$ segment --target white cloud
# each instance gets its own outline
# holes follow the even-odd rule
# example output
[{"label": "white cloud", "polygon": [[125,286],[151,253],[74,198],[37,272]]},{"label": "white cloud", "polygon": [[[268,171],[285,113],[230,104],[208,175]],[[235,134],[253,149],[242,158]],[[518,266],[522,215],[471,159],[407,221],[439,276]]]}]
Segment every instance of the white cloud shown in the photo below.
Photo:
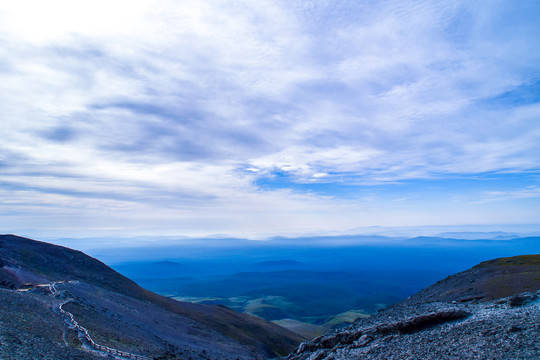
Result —
[{"label": "white cloud", "polygon": [[[456,1],[441,4],[421,1],[368,3],[285,1],[92,1],[22,1],[0,5],[0,137],[0,160],[3,165],[0,180],[5,188],[3,206],[8,211],[33,202],[62,211],[78,203],[85,209],[81,218],[103,219],[94,209],[122,209],[114,220],[128,223],[130,210],[136,219],[150,213],[151,222],[178,224],[178,232],[187,227],[194,231],[203,224],[217,233],[239,227],[271,232],[281,223],[284,231],[303,231],[313,224],[329,229],[353,227],[360,221],[367,225],[389,221],[382,210],[386,205],[359,205],[356,195],[347,201],[306,192],[257,187],[258,180],[284,170],[292,183],[333,183],[364,185],[489,172],[517,172],[539,168],[538,103],[521,100],[519,89],[537,81],[540,52],[534,41],[540,29],[525,2],[510,9],[503,3],[478,4]],[[394,217],[410,220],[410,207]],[[501,105],[501,94],[515,99]],[[117,227],[109,219],[103,228]],[[40,210],[30,211],[38,218]]]},{"label": "white cloud", "polygon": [[486,191],[484,194],[484,198],[478,201],[478,203],[484,203],[516,199],[525,199],[536,198],[540,197],[540,187],[536,186],[528,186],[524,188],[516,190],[498,190]]}]

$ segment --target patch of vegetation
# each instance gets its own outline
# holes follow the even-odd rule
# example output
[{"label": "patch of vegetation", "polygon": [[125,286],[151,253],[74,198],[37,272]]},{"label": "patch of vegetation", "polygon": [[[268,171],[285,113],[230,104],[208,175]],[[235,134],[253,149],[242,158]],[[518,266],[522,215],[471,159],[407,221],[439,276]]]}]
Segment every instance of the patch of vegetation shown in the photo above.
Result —
[{"label": "patch of vegetation", "polygon": [[508,257],[504,257],[482,262],[473,268],[483,268],[493,266],[540,266],[540,255],[519,255],[521,256]]},{"label": "patch of vegetation", "polygon": [[278,325],[288,329],[294,332],[307,339],[312,339],[325,333],[330,329],[323,326],[308,323],[292,319],[283,319],[279,320],[271,321]]},{"label": "patch of vegetation", "polygon": [[370,316],[370,315],[363,311],[359,310],[351,310],[337,315],[328,319],[328,321],[324,323],[324,327],[330,329],[334,329],[342,327],[352,323],[358,319],[362,318],[366,318]]},{"label": "patch of vegetation", "polygon": [[268,320],[278,320],[290,317],[284,312],[278,308],[273,306],[262,304],[257,305],[259,306],[252,306],[247,309],[246,313]]}]

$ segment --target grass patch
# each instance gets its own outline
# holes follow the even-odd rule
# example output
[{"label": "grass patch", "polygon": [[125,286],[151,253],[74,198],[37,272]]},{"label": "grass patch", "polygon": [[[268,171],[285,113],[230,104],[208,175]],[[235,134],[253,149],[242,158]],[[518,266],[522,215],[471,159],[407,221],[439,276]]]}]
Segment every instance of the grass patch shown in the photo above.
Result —
[{"label": "grass patch", "polygon": [[510,266],[540,266],[540,255],[522,255],[518,256],[498,258],[493,260],[485,261],[475,266],[474,268],[482,268],[494,266],[501,266],[505,267]]}]

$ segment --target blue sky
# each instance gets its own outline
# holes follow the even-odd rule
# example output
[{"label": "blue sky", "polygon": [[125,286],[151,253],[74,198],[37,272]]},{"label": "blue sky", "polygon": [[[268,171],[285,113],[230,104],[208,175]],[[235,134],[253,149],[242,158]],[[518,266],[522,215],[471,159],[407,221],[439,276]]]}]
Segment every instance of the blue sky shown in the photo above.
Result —
[{"label": "blue sky", "polygon": [[480,224],[540,224],[540,3],[536,1],[265,1],[119,1],[22,0],[0,4],[0,227],[2,231],[37,237],[44,236],[182,235],[197,236],[220,234],[257,238],[281,235],[352,233],[369,226],[446,226]]}]

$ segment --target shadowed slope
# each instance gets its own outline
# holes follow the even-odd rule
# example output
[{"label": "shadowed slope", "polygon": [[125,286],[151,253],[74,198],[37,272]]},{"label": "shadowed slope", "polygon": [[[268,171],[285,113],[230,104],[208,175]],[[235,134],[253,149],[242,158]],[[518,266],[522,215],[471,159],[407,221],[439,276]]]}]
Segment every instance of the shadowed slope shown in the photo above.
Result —
[{"label": "shadowed slope", "polygon": [[153,293],[142,288],[135,283],[99,261],[81,252],[62,247],[12,235],[0,235],[0,285],[7,288],[17,288],[26,283],[40,283],[65,280],[77,280],[100,288],[154,304],[168,311],[190,318],[202,326],[218,332],[247,346],[252,347],[264,352],[270,356],[287,354],[302,340],[297,334],[271,323],[255,317],[244,314],[239,314],[225,307],[195,304],[176,301]]}]

